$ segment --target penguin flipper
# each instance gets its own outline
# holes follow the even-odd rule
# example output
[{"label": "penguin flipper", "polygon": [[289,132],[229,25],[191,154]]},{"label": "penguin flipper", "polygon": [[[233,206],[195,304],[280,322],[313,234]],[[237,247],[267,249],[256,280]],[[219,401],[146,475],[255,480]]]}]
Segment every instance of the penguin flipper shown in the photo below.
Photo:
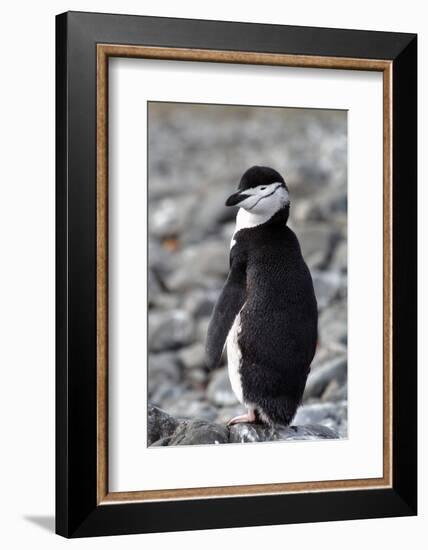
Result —
[{"label": "penguin flipper", "polygon": [[214,308],[207,331],[206,350],[206,361],[208,368],[213,369],[219,365],[225,342],[236,316],[244,304],[246,295],[246,265],[236,257],[231,262],[231,267],[228,277]]}]

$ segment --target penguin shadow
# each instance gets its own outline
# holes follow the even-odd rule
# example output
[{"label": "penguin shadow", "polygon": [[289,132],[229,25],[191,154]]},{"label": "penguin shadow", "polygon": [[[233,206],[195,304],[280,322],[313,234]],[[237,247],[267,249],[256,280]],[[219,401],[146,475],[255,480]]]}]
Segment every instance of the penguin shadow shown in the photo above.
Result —
[{"label": "penguin shadow", "polygon": [[55,519],[53,515],[27,515],[22,518],[27,521],[36,525],[46,531],[53,533],[55,532]]}]

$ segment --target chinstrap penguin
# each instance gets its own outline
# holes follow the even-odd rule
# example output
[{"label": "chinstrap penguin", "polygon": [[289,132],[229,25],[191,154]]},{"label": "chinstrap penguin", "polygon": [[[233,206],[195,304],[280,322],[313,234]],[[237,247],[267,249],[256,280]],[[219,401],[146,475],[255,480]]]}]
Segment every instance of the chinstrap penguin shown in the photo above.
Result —
[{"label": "chinstrap penguin", "polygon": [[229,424],[260,421],[272,424],[290,425],[300,403],[316,347],[318,314],[312,278],[302,255],[296,235],[287,225],[290,204],[288,188],[282,176],[273,168],[254,166],[246,171],[242,177],[237,191],[227,199],[226,206],[239,206],[230,252],[230,271],[212,314],[207,334],[206,350],[208,368],[217,368],[226,342],[229,375],[233,391],[240,402],[247,407],[249,413],[230,419]]}]

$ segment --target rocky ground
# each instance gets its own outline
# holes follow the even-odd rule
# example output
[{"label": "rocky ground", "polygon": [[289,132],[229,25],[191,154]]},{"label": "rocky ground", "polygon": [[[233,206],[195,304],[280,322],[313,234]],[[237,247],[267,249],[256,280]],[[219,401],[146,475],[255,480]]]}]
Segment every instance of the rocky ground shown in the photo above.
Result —
[{"label": "rocky ground", "polygon": [[[148,364],[149,444],[162,445],[240,442],[285,439],[347,437],[347,280],[346,113],[330,111],[179,105],[150,103],[149,112],[149,359]],[[243,411],[230,387],[226,369],[226,356],[218,370],[208,373],[204,363],[204,345],[209,316],[227,274],[229,244],[234,226],[235,210],[224,207],[224,201],[234,190],[243,172],[253,164],[271,165],[283,174],[289,186],[292,203],[290,225],[298,236],[304,256],[312,274],[319,307],[319,346],[314,360],[303,400],[291,427],[236,426],[229,429],[225,425],[228,419]]]}]

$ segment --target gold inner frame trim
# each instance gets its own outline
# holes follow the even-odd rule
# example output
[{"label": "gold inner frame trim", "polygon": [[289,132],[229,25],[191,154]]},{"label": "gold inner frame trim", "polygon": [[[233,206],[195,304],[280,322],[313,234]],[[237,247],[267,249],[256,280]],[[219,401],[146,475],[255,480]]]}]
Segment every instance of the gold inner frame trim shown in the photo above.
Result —
[{"label": "gold inner frame trim", "polygon": [[[97,243],[97,453],[97,503],[102,506],[111,503],[232,497],[286,493],[367,489],[392,487],[392,221],[392,61],[370,60],[355,58],[345,58],[197,49],[98,44],[97,49]],[[109,492],[108,485],[108,61],[109,57],[122,57],[209,62],[352,70],[377,71],[383,73],[383,476],[379,478],[263,484],[232,486],[120,492]]]}]

